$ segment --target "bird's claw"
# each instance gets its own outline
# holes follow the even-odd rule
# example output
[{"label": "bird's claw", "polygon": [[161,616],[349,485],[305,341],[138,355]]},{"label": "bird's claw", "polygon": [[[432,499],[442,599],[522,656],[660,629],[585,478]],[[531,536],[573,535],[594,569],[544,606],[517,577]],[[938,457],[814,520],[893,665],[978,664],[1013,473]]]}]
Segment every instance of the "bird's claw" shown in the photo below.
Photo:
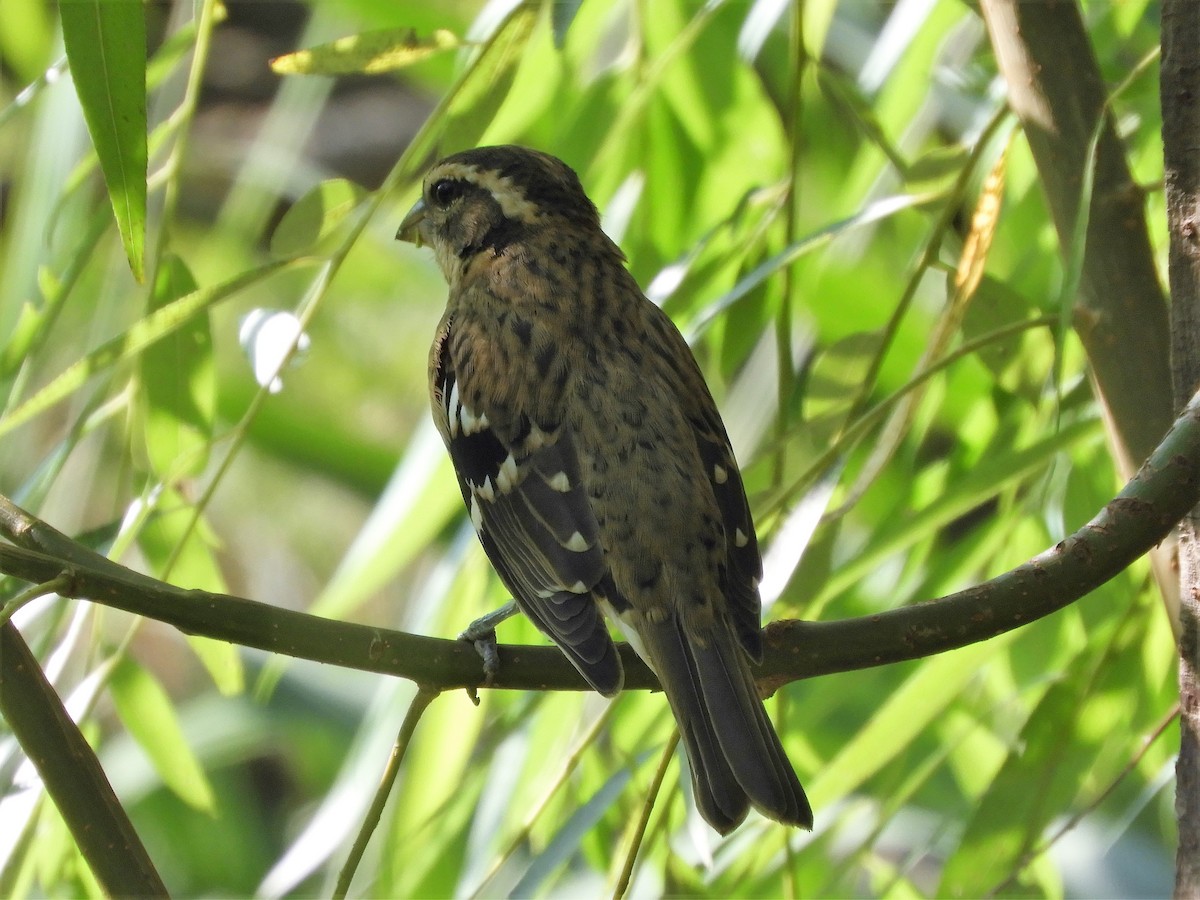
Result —
[{"label": "bird's claw", "polygon": [[[482,686],[490,688],[500,667],[497,638],[495,628],[480,621],[474,622],[457,637],[458,639],[471,643],[482,660],[484,675]],[[474,704],[479,705],[477,688],[468,688],[468,693]]]},{"label": "bird's claw", "polygon": [[[458,639],[472,643],[483,662],[484,676],[482,687],[491,687],[500,667],[496,626],[512,616],[518,609],[515,602],[510,603],[471,622],[465,630],[458,635]],[[474,703],[478,704],[477,690],[473,688],[468,691]]]}]

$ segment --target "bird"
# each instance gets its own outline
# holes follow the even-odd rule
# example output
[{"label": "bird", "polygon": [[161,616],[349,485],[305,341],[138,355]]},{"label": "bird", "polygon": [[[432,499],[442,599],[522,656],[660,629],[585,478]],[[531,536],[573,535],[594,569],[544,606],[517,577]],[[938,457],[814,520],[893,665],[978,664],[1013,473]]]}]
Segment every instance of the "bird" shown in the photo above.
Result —
[{"label": "bird", "polygon": [[702,817],[722,836],[742,824],[751,806],[775,821],[811,830],[813,811],[761,701],[753,671],[763,652],[759,591],[762,564],[747,496],[721,416],[690,348],[667,314],[645,297],[572,167],[554,156],[523,146],[477,147],[445,157],[426,173],[420,197],[400,225],[396,238],[430,247],[448,286],[448,300],[430,349],[429,372],[432,413],[453,464],[465,505],[487,555],[518,608],[561,649],[591,687],[609,698],[623,689],[623,666],[605,620],[610,618],[656,675],[677,723],[691,771],[693,794]]}]

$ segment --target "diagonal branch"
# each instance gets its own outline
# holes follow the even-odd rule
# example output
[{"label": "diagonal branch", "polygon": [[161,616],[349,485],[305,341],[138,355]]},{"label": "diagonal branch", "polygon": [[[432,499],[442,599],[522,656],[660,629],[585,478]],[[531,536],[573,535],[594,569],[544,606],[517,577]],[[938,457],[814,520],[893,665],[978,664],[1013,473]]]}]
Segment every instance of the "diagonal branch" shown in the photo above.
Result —
[{"label": "diagonal branch", "polygon": [[71,826],[76,843],[105,892],[111,896],[167,896],[166,889],[145,848],[112,789],[91,748],[71,718],[25,642],[10,621],[0,625],[0,712],[34,765],[65,821]]}]

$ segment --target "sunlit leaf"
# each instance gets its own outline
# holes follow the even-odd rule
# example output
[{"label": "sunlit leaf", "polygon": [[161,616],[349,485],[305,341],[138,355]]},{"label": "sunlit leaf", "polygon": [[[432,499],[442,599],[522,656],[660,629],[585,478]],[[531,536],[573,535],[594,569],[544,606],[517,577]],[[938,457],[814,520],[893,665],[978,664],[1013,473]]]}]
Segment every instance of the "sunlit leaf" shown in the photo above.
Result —
[{"label": "sunlit leaf", "polygon": [[466,79],[461,83],[446,112],[447,124],[444,140],[448,148],[466,147],[475,144],[508,98],[508,89],[516,76],[523,53],[538,21],[538,13],[534,7],[521,4],[507,17]]},{"label": "sunlit leaf", "polygon": [[291,261],[279,261],[242,274],[222,283],[195,291],[159,309],[142,319],[122,335],[109,341],[71,365],[29,399],[0,419],[0,435],[5,434],[35,417],[78,390],[95,374],[110,368],[119,362],[134,358],[144,349],[184,326],[197,313],[280,270]]},{"label": "sunlit leaf", "polygon": [[436,30],[426,37],[420,37],[412,27],[374,31],[343,37],[329,43],[277,57],[270,61],[271,69],[279,75],[312,74],[326,75],[365,74],[378,74],[404,68],[440,52],[460,46],[462,41],[453,33],[443,29]]},{"label": "sunlit leaf", "polygon": [[1004,189],[1006,154],[1001,152],[987,177],[977,202],[971,221],[970,229],[964,242],[954,279],[955,289],[960,296],[968,297],[974,293],[981,279],[999,218]]},{"label": "sunlit leaf", "polygon": [[44,315],[30,303],[25,302],[17,313],[17,320],[0,352],[0,376],[7,377],[14,373],[26,357],[32,344],[41,330],[44,320]]},{"label": "sunlit leaf", "polygon": [[[163,339],[147,347],[140,357],[139,384],[144,404],[144,434],[150,467],[162,478],[170,480],[201,473],[207,462],[216,404],[216,383],[212,354],[212,339],[208,317],[202,311]],[[173,254],[162,261],[152,296],[151,309],[157,310],[197,290],[197,284],[184,262]]]},{"label": "sunlit leaf", "polygon": [[805,418],[815,418],[839,408],[845,408],[861,389],[862,382],[868,368],[882,347],[883,337],[879,332],[851,334],[832,344],[816,356],[808,379],[807,402],[805,409]]},{"label": "sunlit leaf", "polygon": [[852,795],[863,783],[905,750],[921,731],[940,718],[948,705],[956,701],[969,683],[976,678],[980,667],[986,660],[1002,652],[1006,638],[960,649],[928,661],[906,679],[878,705],[878,711],[823,768],[809,789],[814,803],[826,803]]},{"label": "sunlit leaf", "polygon": [[[193,524],[193,508],[174,490],[167,488],[157,498],[157,510],[143,525],[138,536],[138,544],[155,570],[165,571],[169,564],[171,582],[188,588],[223,593],[228,589],[215,556],[217,542],[203,517]],[[244,669],[237,647],[230,643],[188,634],[186,640],[222,694],[229,696],[240,693],[244,687]]]},{"label": "sunlit leaf", "polygon": [[75,86],[104,175],[122,241],[134,276],[140,282],[144,276],[147,177],[146,50],[145,12],[141,2],[104,2],[100,0],[76,0],[58,5],[64,42]]},{"label": "sunlit leaf", "polygon": [[1031,852],[1052,818],[1066,808],[1085,773],[1068,763],[1079,751],[1079,743],[1062,741],[1063,724],[1075,720],[1092,686],[1095,650],[1085,651],[1049,689],[1026,724],[999,773],[971,817],[957,853],[948,860],[941,884],[942,895],[977,896],[989,894],[1019,872],[1018,864],[1023,855]]},{"label": "sunlit leaf", "polygon": [[111,695],[121,718],[130,733],[144,749],[164,783],[191,807],[207,812],[214,812],[214,798],[207,777],[183,736],[171,699],[156,678],[127,656],[113,671],[110,683]]},{"label": "sunlit leaf", "polygon": [[319,183],[288,209],[272,236],[270,246],[272,254],[278,257],[288,257],[311,251],[334,232],[367,194],[358,184],[346,179],[332,179]]}]

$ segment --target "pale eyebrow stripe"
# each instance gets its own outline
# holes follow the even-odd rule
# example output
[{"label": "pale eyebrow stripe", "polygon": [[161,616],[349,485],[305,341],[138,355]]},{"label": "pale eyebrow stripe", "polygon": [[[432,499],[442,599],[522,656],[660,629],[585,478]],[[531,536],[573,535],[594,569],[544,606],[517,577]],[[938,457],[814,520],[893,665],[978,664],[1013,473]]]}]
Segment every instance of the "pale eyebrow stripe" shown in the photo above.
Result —
[{"label": "pale eyebrow stripe", "polygon": [[489,192],[500,206],[506,218],[528,223],[536,221],[540,215],[537,206],[526,198],[523,192],[510,177],[502,176],[492,170],[481,169],[477,166],[460,163],[448,163],[437,168],[430,176],[431,183],[446,178],[460,180],[475,184]]}]

